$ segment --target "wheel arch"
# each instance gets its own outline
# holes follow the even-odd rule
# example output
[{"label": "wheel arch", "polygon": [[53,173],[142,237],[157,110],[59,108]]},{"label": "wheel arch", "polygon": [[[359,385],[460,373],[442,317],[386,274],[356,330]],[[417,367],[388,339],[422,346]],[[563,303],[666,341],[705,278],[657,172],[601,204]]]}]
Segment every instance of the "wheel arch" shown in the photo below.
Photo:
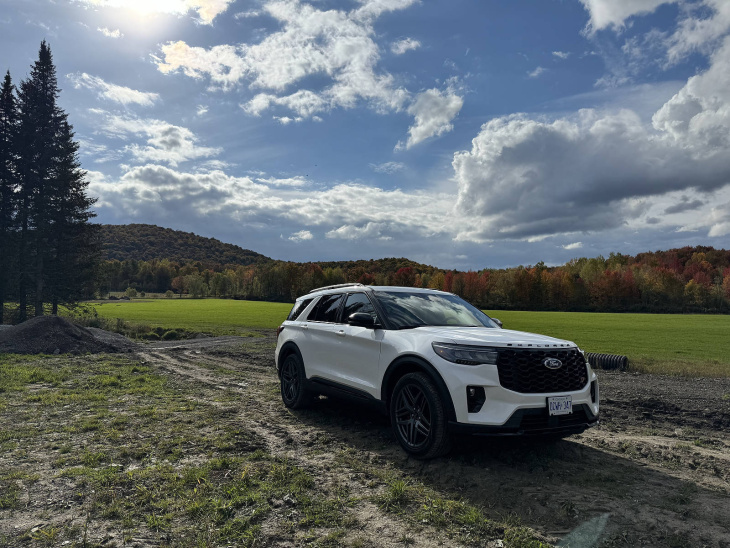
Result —
[{"label": "wheel arch", "polygon": [[389,365],[383,378],[381,390],[381,399],[386,408],[389,409],[391,396],[394,388],[400,378],[409,373],[414,372],[421,372],[426,374],[433,381],[444,404],[448,421],[456,421],[456,415],[454,405],[448,387],[435,367],[421,357],[414,355],[405,355],[397,358]]},{"label": "wheel arch", "polygon": [[[277,369],[277,374],[280,378],[281,372],[281,366],[286,358],[292,354],[296,354],[301,361],[304,368],[304,363],[301,352],[297,345],[293,341],[289,341],[284,344],[279,352],[278,356]],[[306,368],[305,370],[305,377],[306,375]]]}]

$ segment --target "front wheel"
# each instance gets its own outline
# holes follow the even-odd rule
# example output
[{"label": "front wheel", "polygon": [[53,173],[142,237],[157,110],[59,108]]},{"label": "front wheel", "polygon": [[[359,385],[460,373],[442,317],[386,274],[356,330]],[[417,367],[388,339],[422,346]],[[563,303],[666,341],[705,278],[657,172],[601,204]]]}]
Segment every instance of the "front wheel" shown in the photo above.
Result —
[{"label": "front wheel", "polygon": [[285,359],[281,367],[280,376],[282,400],[286,407],[292,409],[300,409],[306,407],[309,403],[311,399],[309,391],[305,388],[306,378],[303,363],[297,354],[290,354]]},{"label": "front wheel", "polygon": [[451,440],[447,428],[447,419],[443,402],[432,380],[426,375],[419,372],[405,374],[397,383],[394,389],[390,404],[390,414],[391,422],[396,437],[405,451],[416,458],[423,459],[434,458],[445,454],[451,449]]}]

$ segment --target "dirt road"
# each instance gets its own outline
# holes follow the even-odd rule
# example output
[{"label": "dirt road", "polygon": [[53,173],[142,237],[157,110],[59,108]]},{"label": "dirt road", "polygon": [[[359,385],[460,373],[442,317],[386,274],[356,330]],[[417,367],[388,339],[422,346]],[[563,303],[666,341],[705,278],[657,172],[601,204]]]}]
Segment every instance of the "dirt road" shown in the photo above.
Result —
[{"label": "dirt road", "polygon": [[[468,534],[456,534],[447,524],[451,514],[466,505],[477,507],[496,522],[530,527],[546,541],[562,546],[730,547],[730,380],[676,378],[615,372],[599,372],[602,403],[602,424],[582,435],[551,443],[513,439],[462,438],[449,456],[424,463],[407,457],[398,447],[386,418],[369,408],[321,397],[309,410],[290,412],[281,404],[273,361],[274,338],[270,333],[259,338],[210,338],[143,345],[135,358],[202,404],[218,409],[220,422],[244,425],[273,456],[284,457],[316,479],[317,488],[331,497],[342,490],[358,495],[343,506],[351,519],[334,545],[369,546],[503,546],[502,541],[470,541]],[[308,544],[291,526],[292,514],[285,499],[269,503],[288,511],[272,512],[262,525],[256,546],[296,546]],[[0,516],[0,539],[30,538],[12,533],[49,517],[31,503],[33,493],[28,494],[28,503]],[[107,538],[107,545],[153,546],[166,545],[159,538],[89,531],[89,538]],[[42,449],[21,446],[0,458],[0,467],[18,465],[17,459]],[[417,489],[437,494],[429,497],[433,508],[416,507],[407,497]],[[41,477],[55,467],[36,454],[33,465]],[[68,497],[68,492],[54,492],[56,483],[49,481],[42,486],[48,499]],[[387,497],[399,484],[392,478],[401,478],[401,500],[389,501]]]},{"label": "dirt road", "polygon": [[247,409],[256,408],[256,431],[280,452],[326,472],[328,459],[320,453],[324,439],[328,447],[365,453],[437,489],[488,509],[487,514],[498,520],[520,521],[556,541],[587,521],[599,528],[605,523],[599,546],[687,546],[730,547],[730,380],[690,379],[616,372],[599,372],[602,401],[602,425],[581,435],[554,443],[496,439],[462,438],[450,456],[425,463],[407,458],[396,445],[386,418],[359,406],[320,398],[311,410],[293,413],[284,409],[276,395],[276,378],[272,366],[273,340],[261,341],[244,346],[210,347],[227,341],[205,340],[173,345],[158,345],[144,353],[144,358],[175,375],[183,375],[215,388],[240,389],[240,378],[222,379],[210,366],[238,371],[247,384],[241,392]]}]

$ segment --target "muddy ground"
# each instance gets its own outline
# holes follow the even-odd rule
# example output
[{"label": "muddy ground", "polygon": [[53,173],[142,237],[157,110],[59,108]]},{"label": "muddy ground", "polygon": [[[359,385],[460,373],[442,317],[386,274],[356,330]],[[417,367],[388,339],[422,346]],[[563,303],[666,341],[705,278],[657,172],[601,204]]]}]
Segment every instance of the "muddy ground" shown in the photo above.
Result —
[{"label": "muddy ground", "polygon": [[[320,398],[311,409],[294,412],[285,409],[279,399],[273,361],[274,337],[266,332],[261,338],[224,337],[144,344],[134,357],[207,405],[226,405],[224,420],[247,426],[273,455],[285,457],[307,472],[322,486],[345,485],[359,497],[346,507],[354,525],[334,545],[369,546],[507,546],[500,540],[470,542],[469,537],[424,519],[416,525],[406,512],[394,512],[376,502],[384,487],[376,471],[387,469],[408,484],[420,485],[448,499],[479,507],[487,517],[503,524],[526,525],[551,544],[577,546],[730,547],[730,379],[693,379],[618,372],[599,372],[602,403],[601,424],[583,434],[555,442],[484,438],[460,438],[450,455],[426,463],[409,458],[397,446],[386,417],[368,408],[337,400]],[[77,519],[69,509],[59,510],[65,517],[54,516],[48,505],[32,504],[36,487],[27,487],[26,504],[0,513],[0,540],[9,546],[34,545],[39,540],[27,531],[64,519]],[[100,545],[165,546],[164,538],[139,533],[125,536],[103,529],[104,521],[87,521],[83,539],[95,539]],[[299,546],[312,542],[284,526],[285,516],[274,512],[264,523],[254,546]],[[29,449],[25,455],[41,476],[54,474],[49,463]],[[62,483],[42,482],[44,500],[65,499]],[[19,466],[17,449],[0,457],[0,470]],[[55,537],[46,545],[68,545],[72,542]]]}]

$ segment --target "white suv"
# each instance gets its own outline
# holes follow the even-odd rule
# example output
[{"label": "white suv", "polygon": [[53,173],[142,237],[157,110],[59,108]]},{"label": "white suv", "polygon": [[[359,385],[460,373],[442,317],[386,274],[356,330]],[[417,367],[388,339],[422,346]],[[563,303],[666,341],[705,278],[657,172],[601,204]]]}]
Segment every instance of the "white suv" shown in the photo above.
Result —
[{"label": "white suv", "polygon": [[501,329],[501,324],[454,294],[426,289],[345,284],[317,289],[298,299],[285,322],[279,327],[275,355],[283,402],[289,408],[303,408],[318,394],[341,394],[378,402],[389,414],[396,438],[407,453],[419,458],[432,458],[446,453],[451,447],[451,434],[464,433],[491,435],[549,434],[555,437],[578,433],[598,423],[599,395],[597,378],[580,349],[572,342],[530,333]]}]

